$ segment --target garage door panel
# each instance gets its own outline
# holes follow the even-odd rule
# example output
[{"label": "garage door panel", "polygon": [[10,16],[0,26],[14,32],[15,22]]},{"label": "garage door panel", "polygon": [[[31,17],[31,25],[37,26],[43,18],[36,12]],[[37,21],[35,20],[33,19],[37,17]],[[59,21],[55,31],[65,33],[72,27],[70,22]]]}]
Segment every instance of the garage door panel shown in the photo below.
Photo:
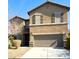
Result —
[{"label": "garage door panel", "polygon": [[50,39],[48,40],[57,39],[57,36],[53,35],[37,35],[34,37],[36,41],[37,40],[39,39],[40,40],[47,40]]},{"label": "garage door panel", "polygon": [[40,47],[48,47],[52,45],[56,40],[35,40],[35,46]]},{"label": "garage door panel", "polygon": [[61,37],[58,35],[36,35],[35,37],[34,35],[35,42],[35,46],[38,47],[50,47],[50,46],[52,47],[55,46],[53,47],[57,46],[58,42],[57,44],[58,41]]},{"label": "garage door panel", "polygon": [[58,46],[63,46],[62,42],[63,44],[63,35],[36,35],[35,37],[34,35],[35,42],[35,46],[38,47],[51,47],[49,46],[53,47]]}]

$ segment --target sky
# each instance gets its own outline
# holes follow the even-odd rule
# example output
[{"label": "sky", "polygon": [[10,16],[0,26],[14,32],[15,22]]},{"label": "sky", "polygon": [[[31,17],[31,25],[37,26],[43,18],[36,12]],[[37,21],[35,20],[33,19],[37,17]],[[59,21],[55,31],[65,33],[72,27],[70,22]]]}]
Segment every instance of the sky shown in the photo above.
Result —
[{"label": "sky", "polygon": [[[9,0],[8,1],[8,19],[10,19],[15,16],[19,16],[25,19],[28,19],[29,18],[28,11],[29,11],[38,6],[42,4],[48,0]],[[70,0],[49,0],[49,1],[53,2],[64,5],[70,7]],[[70,10],[68,13],[68,24],[69,22],[68,27],[69,29],[70,27]]]}]

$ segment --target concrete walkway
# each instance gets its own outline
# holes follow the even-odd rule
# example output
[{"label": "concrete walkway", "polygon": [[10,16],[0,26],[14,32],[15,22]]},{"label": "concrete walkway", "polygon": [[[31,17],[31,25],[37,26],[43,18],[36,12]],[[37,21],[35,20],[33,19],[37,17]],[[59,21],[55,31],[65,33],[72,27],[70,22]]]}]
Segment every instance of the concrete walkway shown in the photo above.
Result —
[{"label": "concrete walkway", "polygon": [[66,59],[64,58],[69,59],[70,55],[69,51],[64,49],[55,49],[51,47],[32,47],[28,52],[24,54],[21,58],[62,58]]}]

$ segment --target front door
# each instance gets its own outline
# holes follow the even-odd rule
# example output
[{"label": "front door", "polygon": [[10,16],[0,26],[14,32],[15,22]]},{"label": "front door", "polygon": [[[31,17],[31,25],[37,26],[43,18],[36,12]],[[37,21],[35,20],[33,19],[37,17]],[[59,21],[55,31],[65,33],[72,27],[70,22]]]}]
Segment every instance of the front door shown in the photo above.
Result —
[{"label": "front door", "polygon": [[24,34],[23,42],[23,46],[29,46],[29,34]]}]

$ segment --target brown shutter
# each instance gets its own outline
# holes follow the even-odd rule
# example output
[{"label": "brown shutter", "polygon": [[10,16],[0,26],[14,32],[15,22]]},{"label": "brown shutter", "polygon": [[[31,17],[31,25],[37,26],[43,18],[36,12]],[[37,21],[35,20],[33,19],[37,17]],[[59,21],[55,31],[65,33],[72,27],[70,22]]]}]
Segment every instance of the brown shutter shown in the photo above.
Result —
[{"label": "brown shutter", "polygon": [[55,23],[55,14],[52,14],[51,19],[51,23]]},{"label": "brown shutter", "polygon": [[61,22],[63,22],[63,13],[61,13]]},{"label": "brown shutter", "polygon": [[41,19],[40,20],[41,25],[43,22],[43,16],[40,16]]},{"label": "brown shutter", "polygon": [[35,24],[35,15],[33,15],[32,18],[32,24]]}]

